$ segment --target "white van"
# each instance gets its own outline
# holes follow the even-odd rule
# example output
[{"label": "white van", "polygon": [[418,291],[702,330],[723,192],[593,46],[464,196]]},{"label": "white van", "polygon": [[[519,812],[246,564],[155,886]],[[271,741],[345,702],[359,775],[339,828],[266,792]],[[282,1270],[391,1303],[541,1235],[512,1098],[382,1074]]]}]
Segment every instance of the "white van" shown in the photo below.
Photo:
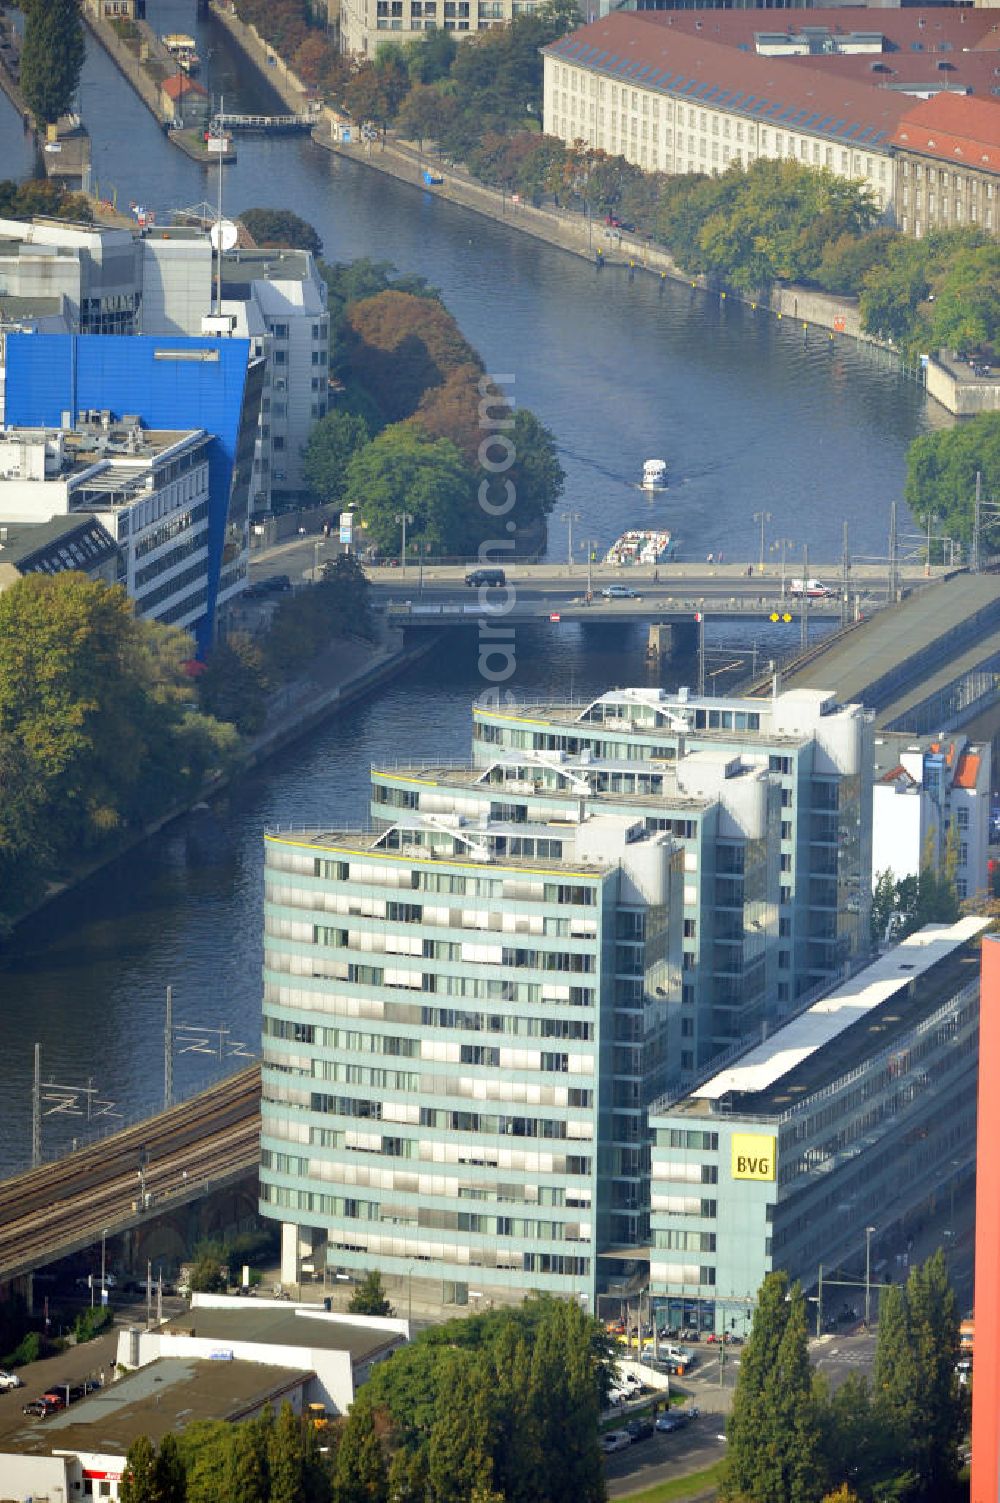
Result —
[{"label": "white van", "polygon": [[816,578],[809,578],[804,580],[796,577],[789,582],[789,592],[792,597],[827,598],[833,596],[833,591]]}]

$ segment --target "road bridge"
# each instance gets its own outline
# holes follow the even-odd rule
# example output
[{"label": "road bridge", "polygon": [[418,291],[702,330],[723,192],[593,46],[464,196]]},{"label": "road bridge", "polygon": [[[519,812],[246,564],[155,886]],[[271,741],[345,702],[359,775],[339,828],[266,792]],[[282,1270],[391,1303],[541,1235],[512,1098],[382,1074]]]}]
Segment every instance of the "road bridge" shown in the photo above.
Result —
[{"label": "road bridge", "polygon": [[231,1185],[257,1171],[259,1159],[261,1076],[258,1064],[230,1076],[193,1098],[54,1161],[0,1183],[0,1281],[7,1282],[113,1235],[140,1227],[149,1219]]},{"label": "road bridge", "polygon": [[[476,588],[465,585],[466,568],[380,568],[369,571],[376,603],[383,604],[389,618],[408,629],[434,629],[500,621],[512,625],[541,621],[579,620],[591,623],[636,622],[692,629],[697,618],[765,622],[772,619],[799,622],[805,613],[810,619],[844,623],[886,605],[890,583],[884,567],[851,570],[845,594],[838,575],[826,571],[830,596],[804,601],[792,595],[791,574],[748,572],[745,566],[667,565],[623,568],[612,566],[562,567],[545,564],[508,566],[505,587]],[[912,591],[936,582],[919,569],[900,576],[900,589]]]},{"label": "road bridge", "polygon": [[[833,691],[843,702],[860,701],[876,711],[879,729],[926,735],[958,729],[977,717],[994,715],[1000,703],[1000,578],[996,575],[959,573],[940,583],[932,592],[916,594],[829,641],[817,644],[799,659],[786,665],[781,676],[785,688],[820,688]],[[763,680],[756,687],[758,693],[769,692]]]}]

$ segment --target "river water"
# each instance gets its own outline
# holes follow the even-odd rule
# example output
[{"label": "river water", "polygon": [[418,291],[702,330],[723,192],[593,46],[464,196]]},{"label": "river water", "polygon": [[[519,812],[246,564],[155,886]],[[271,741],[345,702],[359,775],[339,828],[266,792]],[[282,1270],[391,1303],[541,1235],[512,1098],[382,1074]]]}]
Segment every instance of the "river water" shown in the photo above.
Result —
[{"label": "river water", "polygon": [[[844,520],[856,555],[885,555],[890,501],[901,496],[907,443],[926,428],[945,421],[916,387],[846,343],[671,284],[593,266],[295,138],[239,141],[239,161],[223,173],[227,213],[261,205],[289,207],[317,226],[330,261],[366,255],[424,275],[437,286],[492,373],[513,375],[515,399],[533,408],[556,433],[567,478],[564,509],[580,514],[575,534],[606,544],[625,527],[650,522],[671,527],[687,558],[724,550],[728,558],[756,560],[761,541],[754,512],[770,513],[764,537],[808,545],[814,563],[839,557]],[[173,985],[176,1019],[232,1029],[231,1037],[256,1046],[260,995],[261,831],[269,823],[364,821],[369,763],[400,758],[467,757],[471,700],[481,688],[472,644],[455,640],[446,651],[247,778],[209,815],[192,816],[21,929],[0,962],[0,1014],[5,1042],[0,1091],[0,1174],[29,1157],[32,1045],[41,1041],[44,1080],[95,1085],[128,1116],[154,1107],[162,1100],[163,994]],[[156,209],[158,217],[216,195],[206,170],[172,147],[102,51],[89,38],[81,107],[94,141],[94,172],[102,195]],[[648,681],[640,629],[563,627],[520,632],[515,687],[526,693],[591,694],[614,684]],[[276,100],[211,19],[197,19],[193,0],[156,0],[154,23],[160,31],[194,31],[208,66],[202,80],[232,108],[274,109]],[[30,172],[32,158],[16,114],[0,96],[0,178]],[[670,462],[671,489],[649,501],[634,489],[643,458],[656,455]],[[45,1119],[44,1146],[53,1151],[86,1129],[81,1119],[60,1114]],[[175,1066],[178,1090],[209,1077],[213,1061],[185,1053]],[[565,558],[566,525],[556,518],[549,543],[553,557]],[[666,667],[666,682],[691,681],[691,664]]]}]

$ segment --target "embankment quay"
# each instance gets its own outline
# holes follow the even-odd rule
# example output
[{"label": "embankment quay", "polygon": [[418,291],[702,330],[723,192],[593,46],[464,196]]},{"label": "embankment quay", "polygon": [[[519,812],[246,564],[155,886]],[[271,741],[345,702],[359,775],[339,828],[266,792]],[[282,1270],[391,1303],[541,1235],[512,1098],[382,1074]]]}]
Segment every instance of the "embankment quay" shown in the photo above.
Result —
[{"label": "embankment quay", "polygon": [[260,1067],[256,1064],[225,1079],[188,1100],[56,1160],[0,1183],[0,1282],[7,1282],[110,1236],[135,1230],[157,1218],[256,1175],[259,1159],[260,1103]]}]

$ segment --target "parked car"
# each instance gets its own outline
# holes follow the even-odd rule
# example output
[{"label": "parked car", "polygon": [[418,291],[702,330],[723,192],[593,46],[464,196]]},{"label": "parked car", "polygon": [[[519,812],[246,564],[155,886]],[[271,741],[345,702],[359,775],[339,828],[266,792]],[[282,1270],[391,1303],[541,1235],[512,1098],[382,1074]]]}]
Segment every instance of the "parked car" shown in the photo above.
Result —
[{"label": "parked car", "polygon": [[648,1417],[637,1417],[629,1422],[626,1428],[632,1444],[654,1435],[654,1424]]},{"label": "parked car", "polygon": [[668,1375],[677,1372],[677,1364],[665,1358],[657,1357],[651,1352],[642,1354],[641,1362],[652,1371]]},{"label": "parked car", "polygon": [[632,1438],[626,1429],[608,1432],[601,1436],[600,1443],[602,1451],[606,1454],[612,1454],[627,1448],[631,1443]]},{"label": "parked car", "polygon": [[683,1428],[700,1415],[699,1407],[691,1405],[686,1407],[669,1409],[658,1416],[656,1422],[656,1429],[665,1432]]},{"label": "parked car", "polygon": [[483,587],[490,586],[501,587],[506,584],[505,571],[501,568],[479,568],[468,573],[465,577],[466,585],[472,587]]},{"label": "parked car", "polygon": [[23,1378],[16,1374],[5,1370],[0,1370],[0,1391],[8,1391],[20,1388],[25,1386]]},{"label": "parked car", "polygon": [[685,1327],[680,1332],[680,1341],[686,1343],[699,1342],[701,1338],[701,1333],[698,1328],[690,1327]]},{"label": "parked car", "polygon": [[291,580],[287,574],[277,574],[252,582],[244,593],[245,598],[260,598],[271,594],[288,592],[292,589]]},{"label": "parked car", "polygon": [[681,1333],[678,1327],[674,1326],[665,1326],[660,1328],[657,1333],[660,1340],[670,1340],[675,1341],[681,1338]]},{"label": "parked car", "polygon": [[45,1417],[65,1407],[64,1401],[58,1394],[48,1393],[41,1397],[31,1401],[24,1405],[22,1410],[23,1414],[38,1417]]},{"label": "parked car", "polygon": [[604,598],[609,599],[633,599],[638,600],[642,598],[630,587],[626,585],[616,584],[611,584],[603,589],[601,593]]}]

